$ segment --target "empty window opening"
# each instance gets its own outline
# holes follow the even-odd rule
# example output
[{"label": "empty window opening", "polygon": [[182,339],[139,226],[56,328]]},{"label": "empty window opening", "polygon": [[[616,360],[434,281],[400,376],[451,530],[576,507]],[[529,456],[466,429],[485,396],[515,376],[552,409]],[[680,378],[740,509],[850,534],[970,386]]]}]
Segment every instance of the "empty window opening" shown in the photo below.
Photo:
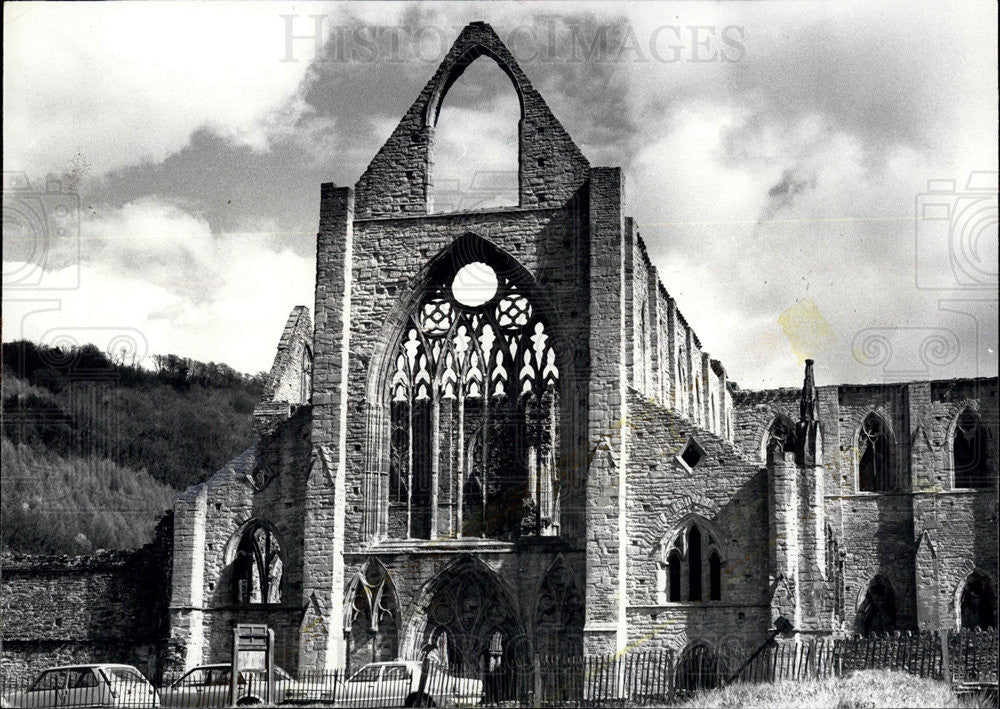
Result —
[{"label": "empty window opening", "polygon": [[721,559],[717,551],[713,551],[709,558],[709,600],[717,601],[721,599]]},{"label": "empty window opening", "polygon": [[890,455],[890,439],[883,420],[875,414],[870,414],[863,423],[860,431],[858,444],[859,462],[858,470],[860,491],[875,492],[889,492],[897,489],[896,481],[892,469]]},{"label": "empty window opening", "polygon": [[669,601],[678,603],[681,599],[681,563],[680,554],[675,550],[670,553],[668,564],[669,570]]},{"label": "empty window opening", "polygon": [[989,455],[987,431],[978,415],[970,410],[965,410],[958,419],[953,439],[954,484],[956,488],[966,488],[981,489],[990,487],[991,477],[989,473]]},{"label": "empty window opening", "polygon": [[794,451],[797,444],[796,429],[795,424],[787,417],[779,414],[772,423],[764,437],[760,453],[762,461],[766,461],[768,450],[775,449],[782,454]]},{"label": "empty window opening", "polygon": [[894,595],[891,587],[887,581],[881,577],[876,577],[871,584],[860,608],[860,623],[862,633],[866,635],[871,634],[892,633],[896,628],[896,607]]},{"label": "empty window opening", "polygon": [[260,520],[252,520],[245,525],[239,536],[239,540],[232,559],[233,582],[232,586],[233,600],[237,605],[247,605],[277,603],[281,603],[281,581],[283,569],[282,553],[279,541],[268,523]]},{"label": "empty window opening", "polygon": [[471,64],[449,89],[443,98],[433,138],[430,193],[428,211],[435,213],[484,209],[502,206],[516,206],[519,202],[518,168],[520,103],[510,79],[491,57],[480,57]]},{"label": "empty window opening", "polygon": [[[657,583],[658,602],[697,602],[722,600],[722,580],[723,552],[714,535],[707,531],[707,527],[694,519],[684,524],[670,539],[669,544],[659,547]],[[707,585],[707,597],[705,591]]]},{"label": "empty window opening", "polygon": [[477,261],[466,265],[459,269],[454,278],[451,285],[452,294],[458,302],[469,307],[478,307],[490,301],[497,292],[498,284],[496,273],[489,265]]},{"label": "empty window opening", "polygon": [[701,576],[702,556],[701,533],[697,526],[692,526],[688,535],[689,592],[689,601],[702,601],[702,581]]},{"label": "empty window opening", "polygon": [[440,534],[511,539],[526,534],[557,534],[558,371],[548,323],[524,286],[509,279],[502,263],[473,261],[462,264],[447,259],[410,315],[394,358],[393,370],[388,383],[391,423],[387,534],[395,538],[435,538]]},{"label": "empty window opening", "polygon": [[983,574],[975,571],[969,578],[961,595],[960,620],[962,630],[981,629],[996,628],[996,617],[994,597],[989,579]]},{"label": "empty window opening", "polygon": [[679,457],[690,470],[694,468],[704,459],[705,452],[695,439],[689,438]]}]

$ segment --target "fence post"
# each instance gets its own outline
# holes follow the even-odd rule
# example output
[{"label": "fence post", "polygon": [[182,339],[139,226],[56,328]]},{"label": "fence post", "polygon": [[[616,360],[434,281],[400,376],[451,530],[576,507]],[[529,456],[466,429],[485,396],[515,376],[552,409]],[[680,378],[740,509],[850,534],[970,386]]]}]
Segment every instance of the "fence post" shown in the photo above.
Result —
[{"label": "fence post", "polygon": [[942,652],[942,680],[951,685],[952,679],[948,633],[947,629],[942,628],[937,632],[940,640]]},{"label": "fence post", "polygon": [[540,658],[538,653],[533,654],[533,692],[532,703],[538,706],[541,702],[542,696],[542,682],[541,675]]},{"label": "fence post", "polygon": [[420,678],[418,684],[417,696],[419,701],[423,701],[425,694],[428,673],[430,665],[429,660],[429,655],[424,657],[421,666]]}]

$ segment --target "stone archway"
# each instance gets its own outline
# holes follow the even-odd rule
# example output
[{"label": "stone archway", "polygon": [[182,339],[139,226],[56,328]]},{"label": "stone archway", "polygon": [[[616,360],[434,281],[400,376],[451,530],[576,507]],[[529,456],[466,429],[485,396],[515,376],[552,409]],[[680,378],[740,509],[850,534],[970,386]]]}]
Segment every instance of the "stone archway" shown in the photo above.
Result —
[{"label": "stone archway", "polygon": [[440,573],[427,587],[409,624],[408,655],[418,659],[429,657],[456,672],[464,673],[527,661],[530,654],[527,639],[510,594],[499,577],[482,562],[466,556]]}]

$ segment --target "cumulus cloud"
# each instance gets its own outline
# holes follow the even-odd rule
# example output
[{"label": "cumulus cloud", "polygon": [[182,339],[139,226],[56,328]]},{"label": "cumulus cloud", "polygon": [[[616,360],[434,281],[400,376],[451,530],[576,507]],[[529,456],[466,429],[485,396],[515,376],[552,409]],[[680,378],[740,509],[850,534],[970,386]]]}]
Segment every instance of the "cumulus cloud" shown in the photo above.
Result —
[{"label": "cumulus cloud", "polygon": [[[627,175],[626,198],[663,280],[708,348],[743,386],[796,385],[802,345],[791,342],[779,319],[807,302],[828,328],[818,366],[821,381],[876,381],[882,378],[996,373],[995,295],[988,290],[930,290],[920,287],[916,250],[926,243],[913,207],[931,179],[954,179],[960,193],[970,172],[996,168],[996,5],[846,3],[815,5],[781,3],[727,4],[379,3],[309,6],[309,14],[326,14],[324,60],[311,62],[312,40],[295,40],[296,62],[279,62],[286,48],[281,10],[268,6],[167,5],[5,6],[6,33],[4,154],[8,165],[67,174],[79,184],[85,205],[97,205],[87,221],[81,294],[94,315],[111,295],[97,292],[100,279],[152,303],[129,314],[170,351],[238,362],[249,352],[258,352],[250,369],[267,366],[273,344],[260,327],[279,328],[289,307],[312,296],[287,297],[291,284],[311,283],[320,182],[353,183],[428,79],[463,24],[486,19],[508,40],[528,76],[594,165],[622,165]],[[487,171],[510,160],[503,135],[516,135],[516,113],[498,111],[497,91],[511,92],[507,79],[481,58],[445,100],[436,170]],[[858,355],[857,333],[882,332],[899,356],[921,350],[922,332],[938,329],[961,336],[958,357],[939,369],[900,368]],[[375,26],[403,38],[401,62],[384,53],[342,54],[357,30]],[[946,257],[925,265],[936,284],[954,281],[953,266]],[[270,307],[231,274],[261,274]],[[297,35],[312,31],[305,9],[291,5]],[[208,320],[223,328],[223,317],[237,324],[224,338],[201,328]],[[269,258],[294,278],[276,282],[265,277]],[[970,295],[980,301],[961,312],[947,300]],[[992,233],[974,235],[977,244],[996,245],[995,221]],[[243,300],[273,309],[251,315]],[[424,39],[417,51],[405,39],[417,35]],[[696,44],[709,36],[707,55]]]},{"label": "cumulus cloud", "polygon": [[[25,338],[49,342],[61,336],[106,347],[121,335],[136,339],[145,354],[172,352],[205,360],[223,361],[239,369],[252,372],[268,368],[281,327],[294,304],[311,305],[315,264],[287,249],[277,251],[251,237],[212,234],[205,220],[179,206],[148,197],[117,208],[94,208],[84,218],[81,230],[81,261],[53,270],[45,291],[14,291],[4,298],[5,339]],[[5,271],[20,264],[5,261]]]},{"label": "cumulus cloud", "polygon": [[156,163],[184,146],[194,131],[203,126],[234,142],[265,149],[274,130],[293,122],[305,107],[294,99],[307,64],[283,61],[284,31],[277,7],[253,4],[236,11],[229,4],[173,4],[139,3],[114,6],[29,3],[5,7],[4,85],[17,88],[4,93],[4,155],[6,165],[38,174],[63,172],[77,153],[83,156],[95,173],[145,161]]}]

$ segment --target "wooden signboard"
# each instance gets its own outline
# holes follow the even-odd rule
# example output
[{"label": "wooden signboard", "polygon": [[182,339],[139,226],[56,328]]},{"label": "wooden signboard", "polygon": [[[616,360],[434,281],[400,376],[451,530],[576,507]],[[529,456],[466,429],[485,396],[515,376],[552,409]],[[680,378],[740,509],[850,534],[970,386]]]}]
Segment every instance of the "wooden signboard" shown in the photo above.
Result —
[{"label": "wooden signboard", "polygon": [[247,683],[246,690],[269,704],[273,703],[274,673],[274,632],[263,624],[239,624],[234,629],[232,660],[231,687],[230,703],[234,704],[242,698],[240,683],[243,671],[252,671],[255,678],[263,676],[264,687],[257,681]]}]

